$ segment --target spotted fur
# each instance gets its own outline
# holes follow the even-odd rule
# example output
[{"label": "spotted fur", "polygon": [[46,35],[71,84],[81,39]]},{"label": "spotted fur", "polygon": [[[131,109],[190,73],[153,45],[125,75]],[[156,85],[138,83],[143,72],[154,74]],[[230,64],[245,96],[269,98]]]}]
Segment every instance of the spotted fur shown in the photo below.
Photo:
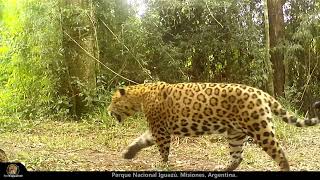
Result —
[{"label": "spotted fur", "polygon": [[[279,164],[281,170],[286,171],[290,169],[286,156],[275,135],[275,130],[272,121],[272,114],[281,117],[283,121],[298,127],[312,126],[319,123],[319,117],[303,120],[297,118],[292,114],[285,110],[276,99],[261,90],[241,84],[209,83],[187,83],[169,84],[161,82],[159,83],[149,83],[131,86],[116,91],[108,108],[109,114],[121,122],[127,117],[132,115],[136,112],[142,111],[144,113],[149,125],[149,130],[139,137],[129,146],[124,154],[124,158],[131,159],[143,148],[157,144],[159,148],[163,161],[167,163],[169,153],[171,136],[175,135],[183,137],[188,136],[192,137],[197,136],[218,133],[218,134],[225,133],[228,139],[231,159],[229,163],[223,170],[231,171],[237,168],[243,159],[242,155],[244,142],[251,137],[273,160]],[[314,108],[319,109],[320,103],[315,103]]]}]

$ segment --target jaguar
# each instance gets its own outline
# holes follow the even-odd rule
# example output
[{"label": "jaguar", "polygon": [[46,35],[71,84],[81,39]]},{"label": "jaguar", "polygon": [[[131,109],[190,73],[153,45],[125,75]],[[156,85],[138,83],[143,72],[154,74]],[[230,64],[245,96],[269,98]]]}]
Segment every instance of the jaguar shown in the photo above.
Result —
[{"label": "jaguar", "polygon": [[194,137],[212,134],[225,134],[229,146],[230,160],[226,166],[222,166],[219,170],[226,171],[233,171],[239,166],[243,159],[243,149],[247,138],[252,138],[279,166],[281,171],[289,171],[290,167],[284,151],[280,144],[276,136],[273,121],[273,115],[280,117],[286,123],[299,127],[313,126],[319,124],[319,117],[320,101],[314,103],[313,107],[316,113],[315,118],[309,118],[301,119],[297,117],[292,113],[288,111],[272,96],[258,88],[242,84],[226,83],[181,83],[171,84],[164,82],[157,82],[126,86],[125,88],[118,88],[114,93],[110,104],[107,108],[108,114],[121,123],[126,118],[133,115],[137,112],[142,112],[147,120],[148,130],[132,142],[125,151],[123,157],[127,159],[133,159],[141,149],[157,144],[163,162],[168,162],[169,151],[172,136],[187,137]]}]

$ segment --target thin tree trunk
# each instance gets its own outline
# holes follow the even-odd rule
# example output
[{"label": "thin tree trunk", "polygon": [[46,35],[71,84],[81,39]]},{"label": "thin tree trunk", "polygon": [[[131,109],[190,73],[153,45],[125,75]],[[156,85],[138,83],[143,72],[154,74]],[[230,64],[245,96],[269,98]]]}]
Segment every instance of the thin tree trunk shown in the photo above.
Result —
[{"label": "thin tree trunk", "polygon": [[271,61],[273,65],[274,70],[273,77],[274,90],[275,96],[284,96],[285,73],[284,60],[284,55],[283,51],[279,46],[284,39],[284,21],[283,10],[282,8],[285,2],[284,0],[267,0],[268,4],[269,24],[269,30],[271,54]]},{"label": "thin tree trunk", "polygon": [[[90,91],[95,89],[96,85],[95,62],[92,58],[88,56],[87,52],[93,55],[97,55],[95,46],[94,31],[92,21],[92,13],[85,13],[92,11],[91,1],[77,0],[71,0],[67,1],[64,1],[63,5],[65,10],[62,14],[63,42],[64,54],[67,71],[69,76],[68,83],[68,87],[65,87],[68,93],[66,94],[71,100],[72,109],[71,114],[77,118],[79,118],[84,114],[91,110],[86,104],[85,100],[86,94]],[[87,51],[86,53],[84,49]]]},{"label": "thin tree trunk", "polygon": [[203,81],[205,78],[206,80],[205,73],[205,58],[202,53],[196,50],[196,51],[193,57],[192,58],[192,65],[191,76],[191,80],[192,82],[196,82]]},{"label": "thin tree trunk", "polygon": [[266,45],[265,43],[266,48],[266,52],[265,63],[266,67],[267,81],[265,89],[269,94],[273,96],[274,94],[273,74],[272,63],[270,60],[270,43],[269,28],[268,11],[268,4],[267,0],[264,0],[264,19],[265,27]]}]

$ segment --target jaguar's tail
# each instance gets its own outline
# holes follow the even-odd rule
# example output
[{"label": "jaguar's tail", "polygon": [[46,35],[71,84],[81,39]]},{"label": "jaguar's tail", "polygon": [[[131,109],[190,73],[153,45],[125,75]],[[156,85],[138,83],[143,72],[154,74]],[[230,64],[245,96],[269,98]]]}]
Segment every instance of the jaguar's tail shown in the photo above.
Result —
[{"label": "jaguar's tail", "polygon": [[320,113],[320,101],[318,101],[313,104],[313,108],[315,112],[316,116],[316,117],[309,119],[308,118],[304,119],[297,118],[293,113],[291,113],[284,109],[280,103],[274,99],[272,99],[274,100],[269,102],[271,109],[272,112],[276,115],[282,118],[282,120],[289,124],[291,124],[295,126],[300,127],[312,126],[316,125],[320,123],[319,119]]}]

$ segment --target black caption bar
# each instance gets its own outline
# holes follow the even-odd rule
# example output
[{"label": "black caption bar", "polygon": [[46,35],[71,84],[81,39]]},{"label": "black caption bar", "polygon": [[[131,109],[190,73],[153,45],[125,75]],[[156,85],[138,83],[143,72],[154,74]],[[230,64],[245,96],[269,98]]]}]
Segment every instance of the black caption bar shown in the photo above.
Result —
[{"label": "black caption bar", "polygon": [[320,171],[301,171],[281,172],[267,171],[269,172],[253,171],[248,172],[244,171],[223,172],[193,171],[86,171],[81,171],[67,172],[63,171],[59,172],[51,171],[27,171],[25,167],[20,163],[0,163],[0,179],[5,178],[13,178],[17,179],[26,177],[35,178],[54,177],[52,178],[67,177],[77,177],[100,178],[98,177],[107,178],[118,179],[139,178],[144,179],[155,178],[159,179],[176,178],[190,178],[213,179],[221,179],[256,178],[260,178],[264,177],[269,178],[311,178],[320,177]]}]

